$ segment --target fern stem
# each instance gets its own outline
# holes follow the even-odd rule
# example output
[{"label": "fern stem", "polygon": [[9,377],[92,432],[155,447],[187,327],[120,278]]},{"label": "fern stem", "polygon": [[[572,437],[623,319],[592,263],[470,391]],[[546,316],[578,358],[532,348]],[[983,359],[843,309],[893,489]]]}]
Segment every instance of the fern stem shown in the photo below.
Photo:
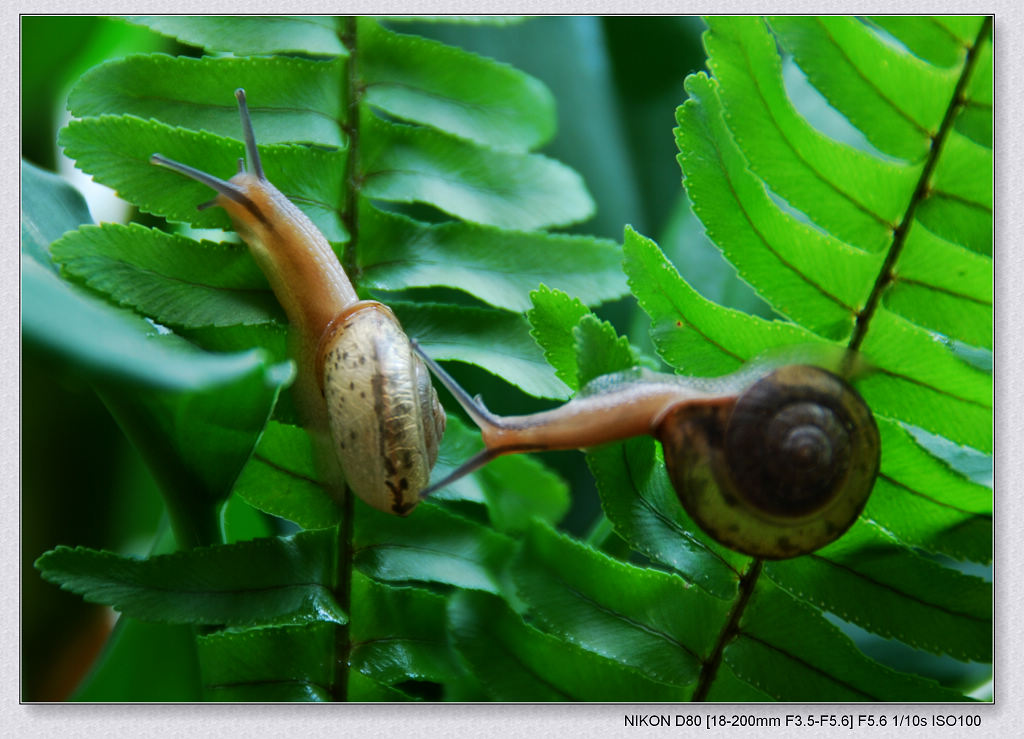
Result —
[{"label": "fern stem", "polygon": [[[337,527],[337,562],[334,587],[334,596],[341,609],[348,615],[351,610],[351,591],[354,549],[353,544],[354,522],[354,496],[346,484],[343,499],[340,504],[342,508],[342,520]],[[350,622],[335,628],[335,675],[331,693],[336,701],[348,701],[348,680],[351,649]]]},{"label": "fern stem", "polygon": [[866,303],[863,309],[858,313],[853,333],[850,340],[844,370],[848,370],[853,360],[853,355],[860,347],[867,333],[870,322],[886,289],[894,278],[893,270],[905,245],[918,205],[928,197],[931,178],[958,113],[964,103],[964,92],[979,58],[979,49],[992,30],[992,16],[987,16],[966,56],[963,69],[954,89],[950,102],[938,131],[933,139],[931,149],[903,218],[894,232],[892,244]]},{"label": "fern stem", "polygon": [[695,690],[691,700],[695,702],[701,702],[705,701],[717,674],[726,647],[739,631],[739,622],[752,595],[762,570],[764,560],[755,558],[740,580],[738,597],[708,659],[704,661],[700,672]]},{"label": "fern stem", "polygon": [[[343,218],[349,237],[343,253],[343,267],[351,280],[355,283],[355,254],[358,237],[358,193],[359,107],[361,96],[358,71],[357,20],[353,15],[345,18],[341,38],[349,53],[346,83],[348,151],[345,180],[347,185]],[[346,483],[339,506],[342,510],[342,521],[337,525],[336,562],[334,593],[337,603],[346,614],[350,614],[354,545],[354,496]],[[332,695],[336,701],[348,701],[348,690],[351,648],[351,627],[348,623],[336,628],[334,645],[335,667]]]}]

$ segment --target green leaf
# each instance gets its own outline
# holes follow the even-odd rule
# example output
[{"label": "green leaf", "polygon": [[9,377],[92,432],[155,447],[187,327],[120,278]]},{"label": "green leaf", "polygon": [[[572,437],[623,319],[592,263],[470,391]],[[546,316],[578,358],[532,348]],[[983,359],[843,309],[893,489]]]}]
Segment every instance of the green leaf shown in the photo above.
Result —
[{"label": "green leaf", "polygon": [[329,687],[332,683],[333,669],[334,628],[331,624],[313,623],[304,625],[217,632],[197,638],[197,649],[202,672],[205,698],[216,701],[322,701],[331,699]]},{"label": "green leaf", "polygon": [[463,290],[494,306],[521,312],[531,306],[526,295],[542,283],[578,297],[589,305],[620,297],[626,289],[621,270],[621,249],[612,242],[594,237],[505,230],[457,221],[431,225],[375,209],[364,202],[361,206],[360,218],[363,247],[358,254],[363,286],[395,291],[410,287],[448,286]]},{"label": "green leaf", "polygon": [[741,621],[738,636],[724,649],[724,660],[736,676],[777,700],[790,701],[876,701],[889,700],[915,702],[964,700],[962,696],[923,679],[893,671],[867,658],[838,630],[809,607],[798,602],[762,577]]},{"label": "green leaf", "polygon": [[242,87],[254,104],[250,109],[257,141],[262,145],[281,143],[307,142],[327,147],[344,148],[347,143],[337,122],[343,118],[343,101],[340,94],[345,68],[343,59],[326,62],[294,58],[251,57],[245,58],[215,57],[191,58],[149,54],[118,59],[92,68],[74,88],[68,100],[68,108],[78,118],[106,115],[131,115],[143,119],[155,119],[172,126],[211,133],[228,138],[238,138],[241,130],[234,90]]},{"label": "green leaf", "polygon": [[858,383],[858,389],[875,413],[910,423],[985,452],[992,451],[992,429],[991,422],[993,391],[991,373],[972,367],[958,358],[932,334],[884,309],[879,309],[873,317],[871,330],[861,347],[878,369]]},{"label": "green leaf", "polygon": [[530,615],[549,632],[636,670],[657,681],[678,685],[687,685],[696,679],[711,648],[719,624],[727,615],[728,604],[689,585],[678,577],[614,561],[539,525],[531,528],[511,568],[518,595],[527,603]]},{"label": "green leaf", "polygon": [[911,230],[894,274],[893,283],[884,297],[886,307],[915,323],[972,345],[991,349],[993,344],[992,300],[993,296],[993,268],[991,259],[934,235],[919,223],[915,223]]},{"label": "green leaf", "polygon": [[359,124],[367,142],[362,152],[363,197],[394,202],[419,202],[432,205],[445,212],[471,222],[519,230],[568,225],[584,220],[593,213],[594,204],[580,176],[568,167],[541,155],[485,150],[450,135],[428,129],[395,124],[364,114]]},{"label": "green leaf", "polygon": [[93,377],[170,390],[184,390],[209,388],[259,373],[268,373],[264,354],[257,351],[218,355],[198,351],[177,337],[160,335],[153,325],[126,311],[120,310],[86,294],[74,290],[35,262],[23,262],[22,289],[24,304],[21,327],[26,340],[54,354]]},{"label": "green leaf", "polygon": [[747,163],[726,127],[717,84],[700,74],[688,77],[685,85],[690,97],[676,114],[680,125],[676,132],[685,185],[695,213],[702,219],[708,234],[747,282],[778,311],[826,337],[840,339],[849,335],[857,312],[863,306],[881,263],[881,256],[866,253],[817,230],[783,210],[771,200],[762,183],[747,167]]},{"label": "green leaf", "polygon": [[366,102],[398,118],[425,124],[495,148],[522,152],[542,145],[553,135],[555,127],[555,109],[553,97],[540,81],[509,66],[435,41],[385,30],[373,20],[361,18],[358,22],[360,52],[363,60],[361,70],[366,86]]},{"label": "green leaf", "polygon": [[108,604],[130,617],[167,623],[244,625],[260,623],[298,624],[320,621],[345,624],[347,618],[336,603],[330,589],[334,562],[333,540],[329,531],[301,533],[289,538],[263,539],[155,556],[145,560],[133,560],[107,552],[61,546],[41,556],[35,563],[44,578],[84,597],[86,601]]},{"label": "green leaf", "polygon": [[930,182],[928,191],[916,214],[923,224],[942,238],[953,241],[982,254],[992,255],[993,155],[991,148],[977,143],[953,130],[945,142]]},{"label": "green leaf", "polygon": [[21,165],[21,208],[20,213],[22,254],[33,257],[40,265],[54,269],[48,252],[49,245],[65,232],[91,220],[87,205],[80,193],[62,178],[39,168],[23,159]]},{"label": "green leaf", "polygon": [[404,702],[412,700],[409,695],[397,689],[381,684],[358,672],[349,672],[347,698],[351,702]]},{"label": "green leaf", "polygon": [[894,423],[879,418],[878,425],[882,441],[882,458],[880,475],[865,511],[866,518],[877,523],[905,544],[957,558],[986,563],[992,561],[992,490],[967,480],[920,447],[906,430]]},{"label": "green leaf", "polygon": [[428,501],[421,504],[406,518],[401,518],[361,505],[356,508],[354,547],[354,563],[362,573],[375,579],[390,582],[432,582],[495,593],[501,592],[500,574],[513,548],[513,540],[493,530],[451,513]]},{"label": "green leaf", "polygon": [[564,292],[542,285],[530,294],[533,307],[528,313],[532,336],[544,351],[544,357],[555,370],[558,378],[574,391],[579,388],[577,361],[577,353],[573,330],[584,316],[590,313],[589,309],[577,298],[572,297]]},{"label": "green leaf", "polygon": [[634,367],[638,364],[638,357],[626,338],[618,336],[610,322],[598,320],[595,315],[589,314],[582,317],[573,331],[577,352],[577,374],[579,384],[583,387],[600,376]]},{"label": "green leaf", "polygon": [[263,375],[267,381],[282,383],[288,380],[282,369],[269,367],[265,355],[251,351],[229,355],[218,355],[202,352],[172,336],[162,336],[152,324],[125,310],[120,310],[58,279],[43,248],[50,244],[41,240],[77,227],[88,214],[76,191],[59,178],[46,175],[30,166],[23,169],[22,249],[34,249],[34,259],[22,262],[22,332],[25,340],[57,357],[95,379],[170,390],[202,390]]},{"label": "green leaf", "polygon": [[915,161],[927,155],[931,137],[937,133],[960,71],[952,67],[936,67],[895,47],[880,43],[874,32],[858,19],[846,16],[773,16],[770,20],[772,28],[817,89],[882,151],[909,161]]},{"label": "green leaf", "polygon": [[494,461],[477,473],[483,486],[492,524],[501,532],[513,534],[522,532],[534,518],[555,524],[562,520],[570,508],[571,498],[568,486],[559,475],[545,467],[541,462],[525,457],[515,457],[507,456]]},{"label": "green leaf", "polygon": [[688,699],[689,690],[652,681],[635,671],[538,630],[526,624],[499,599],[483,593],[461,592],[452,598],[449,613],[454,646],[475,674],[492,700],[543,701],[677,701]]},{"label": "green leaf", "polygon": [[530,335],[528,327],[522,316],[508,312],[461,306],[390,301],[390,305],[409,336],[417,339],[427,354],[436,360],[452,359],[476,364],[535,397],[564,398],[568,395],[565,386],[554,374]]},{"label": "green leaf", "polygon": [[705,45],[709,52],[708,66],[720,84],[720,95],[736,141],[752,168],[774,192],[846,243],[874,252],[887,246],[911,196],[920,173],[921,165],[886,162],[830,140],[811,126],[793,108],[782,85],[781,64],[772,39],[760,18],[709,19]]},{"label": "green leaf", "polygon": [[350,661],[352,668],[384,685],[392,685],[409,680],[420,680],[441,683],[456,679],[460,671],[447,641],[446,622],[446,599],[422,589],[394,587],[377,583],[354,572],[352,599],[352,643]]},{"label": "green leaf", "polygon": [[[170,126],[156,121],[126,116],[103,116],[72,121],[59,135],[59,143],[81,169],[149,212],[200,228],[230,228],[230,221],[223,208],[197,209],[197,205],[210,201],[212,192],[207,186],[150,163],[150,155],[156,153],[225,178],[236,172],[238,160],[244,156],[244,146],[240,140]],[[267,179],[308,216],[329,241],[344,242],[348,237],[336,206],[342,199],[346,152],[294,145],[260,146],[261,158]]]},{"label": "green leaf", "polygon": [[891,538],[869,524],[858,523],[836,542],[808,556],[767,564],[766,574],[796,596],[873,632],[937,654],[947,653],[961,660],[992,661],[991,584],[919,557],[896,545]]},{"label": "green leaf", "polygon": [[100,392],[103,401],[138,450],[160,484],[179,543],[185,546],[221,542],[217,509],[228,497],[236,478],[248,460],[272,409],[282,384],[289,377],[290,369],[271,373],[262,368],[230,383],[188,393],[174,393],[152,390],[111,387]]},{"label": "green leaf", "polygon": [[304,429],[272,421],[267,425],[251,459],[240,475],[234,489],[236,494],[257,509],[293,521],[305,529],[330,528],[341,521],[341,509],[320,483],[309,437]]},{"label": "green leaf", "polygon": [[700,296],[677,272],[654,242],[627,228],[624,241],[625,268],[630,287],[643,310],[650,316],[652,323],[651,334],[660,355],[670,365],[685,374],[700,375],[722,375],[738,369],[747,360],[770,348],[805,345],[819,341],[812,333],[794,324],[767,320],[714,304]]},{"label": "green leaf", "polygon": [[239,55],[253,55],[283,52],[304,52],[327,56],[348,55],[339,37],[335,19],[327,17],[303,16],[234,16],[126,16],[129,21],[146,26],[159,33],[173,37],[184,43],[212,50],[229,51]]},{"label": "green leaf", "polygon": [[979,53],[979,59],[965,91],[965,105],[958,114],[955,124],[958,131],[979,144],[991,148],[993,136],[992,112],[993,100],[993,52],[991,40],[987,38]]},{"label": "green leaf", "polygon": [[869,16],[870,21],[883,29],[900,41],[912,52],[928,61],[941,66],[951,66],[961,63],[970,42],[976,34],[981,21],[978,17],[962,17],[938,16],[924,17],[891,15],[889,16]]},{"label": "green leaf", "polygon": [[261,323],[280,316],[281,312],[265,278],[256,266],[244,245],[198,241],[132,224],[105,224],[73,231],[52,245],[52,254],[66,275],[97,291],[111,296],[121,305],[131,307],[166,325],[198,327]]},{"label": "green leaf", "polygon": [[748,559],[718,544],[705,535],[684,511],[672,486],[653,439],[641,438],[587,452],[587,461],[597,481],[605,514],[614,525],[616,532],[634,548],[656,561],[675,569],[687,580],[720,598],[727,599],[735,596],[740,572]]}]

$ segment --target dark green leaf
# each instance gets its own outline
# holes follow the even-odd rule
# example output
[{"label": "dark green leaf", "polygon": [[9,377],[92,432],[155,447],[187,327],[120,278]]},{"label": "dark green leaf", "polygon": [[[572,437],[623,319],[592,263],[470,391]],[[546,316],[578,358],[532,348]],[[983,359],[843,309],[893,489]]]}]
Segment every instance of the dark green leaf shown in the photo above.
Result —
[{"label": "dark green leaf", "polygon": [[409,337],[417,339],[426,353],[436,360],[453,359],[476,364],[532,395],[550,398],[565,398],[568,391],[545,361],[540,349],[530,336],[528,325],[521,315],[508,312],[461,306],[420,303],[416,304],[392,301],[391,306]]},{"label": "dark green leaf", "polygon": [[653,438],[640,438],[623,443],[589,451],[586,459],[597,481],[605,514],[614,525],[617,532],[635,548],[656,561],[675,569],[688,581],[698,585],[711,594],[724,599],[734,597],[740,571],[747,559],[713,541],[703,533],[684,511],[671,484]]},{"label": "dark green leaf", "polygon": [[907,432],[897,424],[880,419],[878,424],[882,442],[881,474],[865,510],[865,516],[880,525],[903,543],[956,558],[988,563],[992,558],[992,490],[965,479],[919,446]]},{"label": "dark green leaf", "polygon": [[279,317],[281,312],[266,281],[243,245],[194,240],[137,225],[104,224],[96,227],[84,227],[68,234],[51,246],[54,258],[62,267],[65,274],[99,292],[109,295],[118,303],[135,309],[166,325],[197,327],[263,323]]},{"label": "dark green leaf", "polygon": [[354,547],[354,562],[361,572],[378,580],[393,582],[435,582],[496,593],[501,592],[500,574],[513,549],[513,540],[492,530],[451,513],[428,501],[421,504],[405,519],[377,511],[366,505],[357,505]]},{"label": "dark green leaf", "polygon": [[348,683],[347,700],[355,702],[403,702],[412,700],[409,695],[397,689],[381,684],[358,672],[352,671],[348,677]]},{"label": "dark green leaf", "polygon": [[320,483],[308,434],[304,429],[271,421],[267,426],[251,459],[242,472],[235,486],[235,493],[257,509],[295,522],[306,529],[326,528],[337,525],[341,519],[341,510]]},{"label": "dark green leaf", "polygon": [[992,661],[991,584],[916,556],[872,525],[860,522],[834,543],[810,555],[766,565],[766,574],[796,596],[873,632],[939,654],[946,653],[960,660]]},{"label": "dark green leaf", "polygon": [[288,380],[281,369],[268,368],[265,356],[257,352],[229,355],[217,355],[200,352],[173,336],[161,336],[153,325],[127,311],[114,308],[83,290],[75,289],[57,278],[44,248],[50,245],[41,240],[77,227],[88,215],[76,192],[61,180],[47,176],[30,167],[23,169],[23,249],[33,249],[35,258],[22,262],[22,330],[24,338],[97,379],[128,382],[132,385],[177,390],[201,390],[232,382],[238,382],[262,373],[270,381],[282,383]]},{"label": "dark green leaf", "polygon": [[593,213],[594,204],[580,176],[566,166],[540,155],[486,150],[452,136],[433,130],[389,123],[365,113],[360,127],[366,141],[361,160],[364,180],[362,193],[366,197],[394,202],[423,202],[467,221],[517,230],[569,225],[586,219]]},{"label": "dark green leaf", "polygon": [[313,624],[217,632],[197,638],[197,647],[202,673],[205,696],[211,701],[259,701],[330,700],[330,690],[334,669],[334,625],[314,622]]},{"label": "dark green leaf", "polygon": [[[495,460],[473,474],[459,480],[434,494],[435,499],[472,501],[486,505],[491,523],[498,530],[504,533],[522,532],[534,517],[554,524],[561,520],[569,508],[570,498],[568,487],[557,475],[549,470],[537,459],[524,455],[508,455]],[[437,462],[432,472],[432,479],[442,479],[471,457],[483,447],[478,431],[467,429],[456,417],[449,415]]]},{"label": "dark green leaf", "polygon": [[[104,116],[73,121],[61,131],[59,142],[82,170],[94,176],[96,180],[117,190],[121,196],[138,204],[143,210],[201,228],[230,228],[229,218],[221,208],[197,210],[198,205],[210,201],[213,193],[207,186],[150,163],[151,154],[157,153],[225,179],[237,171],[237,162],[244,155],[240,126],[237,135],[231,138],[173,127],[156,121],[127,116]],[[261,146],[261,159],[267,178],[308,216],[329,241],[344,242],[348,237],[337,208],[342,199],[346,152],[293,145]]]},{"label": "dark green leaf", "polygon": [[491,700],[542,701],[679,701],[688,699],[689,690],[652,681],[634,670],[540,631],[526,624],[500,600],[483,593],[463,592],[453,597],[448,611],[454,646],[478,678]]},{"label": "dark green leaf", "polygon": [[964,700],[958,693],[941,688],[936,683],[893,671],[865,657],[842,633],[809,607],[800,603],[762,578],[740,624],[740,632],[724,651],[725,662],[738,677],[777,700],[800,701],[947,701]]},{"label": "dark green leaf", "polygon": [[728,611],[728,603],[712,597],[675,576],[618,562],[538,525],[529,530],[523,548],[511,566],[519,596],[528,604],[529,612],[546,630],[589,650],[629,666],[657,681],[683,686],[695,680]]},{"label": "dark green leaf", "polygon": [[461,289],[496,307],[520,312],[529,307],[527,293],[542,284],[565,291],[590,305],[622,296],[626,288],[621,269],[621,249],[612,242],[591,237],[505,230],[456,221],[430,226],[417,221],[381,211],[362,203],[360,214],[362,245],[359,254],[363,285],[388,290],[439,285]]},{"label": "dark green leaf", "polygon": [[302,533],[289,538],[264,539],[197,549],[138,560],[84,548],[59,547],[37,559],[36,565],[45,579],[82,596],[88,601],[107,604],[134,618],[170,623],[246,625],[250,624],[327,622],[345,623],[346,617],[336,603],[330,589],[334,565],[334,542],[330,531]]},{"label": "dark green leaf", "polygon": [[361,69],[367,88],[365,101],[399,118],[429,125],[494,148],[523,151],[542,145],[553,135],[555,127],[554,101],[549,91],[537,80],[509,66],[438,42],[384,30],[372,19],[360,18],[358,24],[360,53],[364,59]]},{"label": "dark green leaf", "polygon": [[236,479],[248,460],[273,407],[281,386],[288,376],[281,371],[267,372],[262,367],[227,384],[185,394],[145,389],[132,390],[114,386],[102,390],[100,397],[143,457],[161,487],[179,543],[183,546],[207,545],[221,541],[217,509],[228,497]]},{"label": "dark green leaf", "polygon": [[338,35],[337,20],[329,17],[299,16],[191,16],[167,15],[163,16],[126,16],[131,22],[147,26],[158,32],[175,38],[182,42],[212,50],[228,51],[238,55],[253,55],[280,52],[306,52],[327,56],[348,55]]},{"label": "dark green leaf", "polygon": [[338,122],[343,119],[343,103],[340,94],[345,65],[343,60],[323,62],[293,58],[250,57],[246,58],[206,57],[200,59],[152,54],[118,59],[96,67],[89,71],[74,88],[68,102],[69,110],[78,118],[105,115],[130,115],[196,131],[203,131],[238,140],[241,133],[237,104],[232,91],[243,87],[252,103],[250,109],[257,141],[261,144],[307,142],[327,147],[345,148],[345,141]]},{"label": "dark green leaf", "polygon": [[413,588],[398,588],[374,582],[358,573],[354,573],[352,596],[352,624],[350,636],[352,643],[350,661],[352,668],[385,685],[392,685],[409,680],[422,680],[442,683],[457,678],[459,669],[448,645],[446,627],[446,600],[425,590]]},{"label": "dark green leaf", "polygon": [[33,258],[42,265],[54,269],[48,251],[49,245],[65,232],[92,221],[85,200],[77,190],[61,177],[45,171],[22,159],[21,166],[21,245],[22,253]]}]

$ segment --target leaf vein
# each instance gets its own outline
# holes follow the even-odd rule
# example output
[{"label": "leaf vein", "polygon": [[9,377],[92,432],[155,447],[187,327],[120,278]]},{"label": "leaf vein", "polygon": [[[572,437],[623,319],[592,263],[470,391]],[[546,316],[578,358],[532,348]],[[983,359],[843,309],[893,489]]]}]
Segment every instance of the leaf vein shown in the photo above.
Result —
[{"label": "leaf vein", "polygon": [[854,62],[849,56],[844,48],[840,45],[824,23],[821,18],[816,16],[813,21],[820,27],[822,33],[829,40],[840,55],[854,71],[858,78],[868,86],[884,103],[926,137],[930,138],[932,134],[906,111],[898,105],[876,85],[872,78],[866,75]]},{"label": "leaf vein", "polygon": [[914,595],[859,571],[851,567],[817,553],[809,553],[810,557],[848,573],[875,586],[888,591],[907,600],[956,618],[961,618],[981,624],[990,624],[991,619],[963,612],[938,604],[930,602],[918,596]]},{"label": "leaf vein", "polygon": [[747,49],[743,46],[743,57],[746,63],[748,73],[755,82],[758,95],[774,127],[787,147],[800,163],[826,187],[850,203],[857,209],[887,228],[890,227],[888,220],[876,213],[858,200],[849,193],[842,190],[804,157],[802,153],[789,137],[784,127],[779,121],[771,107],[765,95],[759,78],[754,68]]},{"label": "leaf vein", "polygon": [[864,696],[871,701],[876,702],[884,699],[860,689],[828,672],[808,662],[804,659],[776,645],[770,643],[746,631],[741,631],[740,635],[786,657],[788,659],[794,661],[812,671],[854,692]]}]

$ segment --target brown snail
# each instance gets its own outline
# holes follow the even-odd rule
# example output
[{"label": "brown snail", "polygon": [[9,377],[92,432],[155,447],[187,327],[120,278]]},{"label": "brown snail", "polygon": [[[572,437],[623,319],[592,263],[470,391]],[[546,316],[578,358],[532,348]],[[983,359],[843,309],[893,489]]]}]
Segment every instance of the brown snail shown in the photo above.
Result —
[{"label": "brown snail", "polygon": [[227,181],[154,153],[150,162],[173,170],[215,189],[217,198],[198,207],[223,206],[269,282],[290,323],[298,371],[299,402],[316,435],[327,428],[328,444],[342,467],[348,485],[370,506],[404,516],[415,507],[428,483],[446,421],[427,372],[391,310],[377,301],[360,299],[327,240],[305,214],[295,206],[264,176],[243,89],[236,90],[248,161],[240,160],[238,172]]},{"label": "brown snail", "polygon": [[414,348],[481,429],[485,448],[446,478],[427,489],[424,494],[444,486],[498,456],[518,452],[582,448],[650,433],[661,442],[670,479],[685,510],[711,537],[733,549],[758,558],[783,559],[813,551],[840,537],[856,520],[872,490],[880,459],[880,439],[873,415],[856,390],[840,377],[816,366],[796,364],[752,372],[748,370],[724,378],[701,380],[639,370],[598,377],[562,407],[530,415],[499,417],[489,412],[478,399],[472,398],[414,344]]}]

